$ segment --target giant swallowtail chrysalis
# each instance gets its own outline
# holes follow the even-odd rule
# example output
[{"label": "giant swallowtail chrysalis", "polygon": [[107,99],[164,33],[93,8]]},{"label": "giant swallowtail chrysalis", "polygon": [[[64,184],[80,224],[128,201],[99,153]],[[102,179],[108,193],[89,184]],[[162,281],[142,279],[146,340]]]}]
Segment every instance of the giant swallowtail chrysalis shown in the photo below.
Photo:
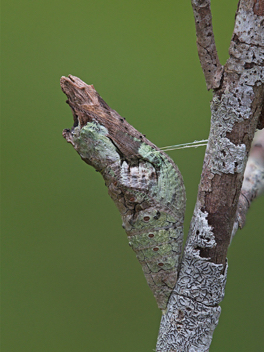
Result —
[{"label": "giant swallowtail chrysalis", "polygon": [[61,88],[68,98],[67,102],[73,111],[74,123],[72,129],[64,129],[63,135],[67,142],[71,143],[83,160],[101,173],[108,188],[109,194],[119,209],[130,246],[134,250],[141,265],[148,284],[154,295],[158,305],[162,310],[166,309],[167,302],[176,282],[183,237],[183,224],[185,208],[185,190],[182,177],[176,165],[168,156],[148,140],[115,111],[107,105],[92,86],[86,84],[78,78],[71,76],[61,78]]}]

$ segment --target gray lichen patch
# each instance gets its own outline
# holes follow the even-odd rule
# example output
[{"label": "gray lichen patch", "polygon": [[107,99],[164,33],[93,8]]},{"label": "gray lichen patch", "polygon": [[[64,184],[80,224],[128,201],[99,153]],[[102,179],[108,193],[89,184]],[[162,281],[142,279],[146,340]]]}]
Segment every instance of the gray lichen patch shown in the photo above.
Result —
[{"label": "gray lichen patch", "polygon": [[202,257],[200,255],[200,249],[213,248],[217,245],[214,234],[210,225],[208,224],[207,213],[201,211],[198,206],[195,211],[187,241],[181,266],[180,274],[174,292],[180,295],[182,295],[207,305],[212,306],[219,304],[223,298],[227,272],[227,265],[217,264],[210,261],[210,258]]},{"label": "gray lichen patch", "polygon": [[[258,46],[254,46],[242,42],[238,44],[237,42],[233,41],[231,41],[229,49],[229,53],[233,59],[228,61],[228,65],[232,62],[236,61],[240,65],[237,67],[232,67],[240,71],[243,73],[245,68],[247,69],[251,67],[256,69],[256,65],[262,65],[264,47]],[[242,61],[244,61],[244,64],[242,64]],[[232,68],[229,65],[228,68]]]},{"label": "gray lichen patch", "polygon": [[171,352],[169,351],[193,352],[208,351],[212,338],[214,330],[217,325],[221,310],[220,306],[210,307],[186,297],[173,293],[170,298],[167,312],[162,316],[158,340],[156,348],[156,352]]},{"label": "gray lichen patch", "polygon": [[209,306],[214,306],[218,304],[223,300],[227,275],[227,262],[223,274],[223,265],[210,262],[204,258],[194,258],[186,254],[181,269],[178,281],[174,291],[180,295],[185,296]]},{"label": "gray lichen patch", "polygon": [[244,7],[241,6],[235,24],[234,33],[236,33],[240,42],[249,44],[253,46],[260,46],[260,45],[264,46],[264,39],[262,30],[256,30],[256,28],[263,28],[263,16],[258,16],[253,12],[248,10]]},{"label": "gray lichen patch", "polygon": [[240,145],[236,145],[232,143],[229,139],[224,137],[225,138],[219,138],[218,140],[214,140],[214,143],[211,149],[211,156],[212,154],[211,163],[211,169],[212,173],[217,174],[225,173],[230,174],[239,173],[243,172],[246,158],[247,157],[246,148],[244,144]]},{"label": "gray lichen patch", "polygon": [[212,248],[217,245],[214,234],[212,231],[212,227],[208,224],[208,218],[207,220],[208,212],[202,212],[197,206],[196,208],[194,218],[192,222],[192,226],[191,226],[185,250],[187,254],[191,252],[194,257],[199,257],[199,248]]},{"label": "gray lichen patch", "polygon": [[[212,114],[211,121],[212,122],[211,127],[210,136],[207,149],[208,156],[207,157],[212,174],[218,174],[225,173],[229,174],[240,173],[244,171],[245,161],[247,157],[246,146],[245,144],[241,144],[237,145],[230,141],[230,139],[226,137],[227,133],[231,133],[235,123],[242,122],[245,118],[249,117],[250,112],[250,108],[243,108],[237,98],[232,94],[226,93],[220,101],[217,97],[214,97],[211,107]],[[244,100],[249,99],[246,96]],[[242,101],[246,104],[248,102]]]}]

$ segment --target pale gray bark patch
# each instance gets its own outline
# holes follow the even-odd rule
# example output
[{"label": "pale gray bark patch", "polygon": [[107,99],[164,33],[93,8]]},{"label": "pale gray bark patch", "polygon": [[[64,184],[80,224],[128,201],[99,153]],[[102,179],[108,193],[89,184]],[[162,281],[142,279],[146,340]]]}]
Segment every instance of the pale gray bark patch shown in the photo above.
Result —
[{"label": "pale gray bark patch", "polygon": [[[235,25],[234,31],[239,37],[240,42],[243,42],[251,45],[258,46],[264,43],[264,37],[262,28],[263,24],[263,16],[258,16],[252,11],[253,7],[253,1],[249,1],[243,0],[244,3],[243,6],[240,6],[239,11]],[[259,31],[255,30],[259,27]]]},{"label": "pale gray bark patch", "polygon": [[173,351],[182,352],[194,352],[209,351],[214,329],[217,325],[221,310],[220,306],[211,307],[184,296],[176,294],[174,291],[170,298],[167,314],[163,315],[161,321],[158,341],[156,347],[156,352],[169,352]]},{"label": "pale gray bark patch", "polygon": [[211,248],[216,247],[215,237],[210,226],[208,225],[207,214],[196,207],[192,221],[187,241],[185,246],[184,255],[182,262],[178,281],[175,290],[178,293],[191,298],[207,305],[215,305],[220,303],[224,296],[224,291],[227,273],[227,265],[217,264],[210,262],[210,258],[205,258],[200,256],[200,249]]},{"label": "pale gray bark patch", "polygon": [[162,317],[156,351],[208,351],[210,345],[215,327],[217,326],[221,310],[218,304],[223,300],[227,274],[227,265],[217,264],[210,262],[208,258],[199,257],[201,248],[211,248],[217,245],[211,227],[208,223],[206,212],[202,212],[198,206],[195,211],[185,249],[178,280],[168,303],[168,308],[166,314]]},{"label": "pale gray bark patch", "polygon": [[185,253],[191,254],[194,258],[195,257],[199,258],[199,248],[204,248],[209,247],[211,248],[216,246],[215,238],[211,228],[208,224],[207,216],[208,216],[207,212],[202,212],[197,205],[194,213],[195,219],[192,223],[185,248]]},{"label": "pale gray bark patch", "polygon": [[176,285],[175,290],[177,292],[181,295],[191,298],[198,302],[211,306],[219,304],[222,300],[224,296],[224,290],[226,282],[227,268],[227,264],[223,275],[222,273],[223,267],[220,263],[218,265],[208,261],[204,258],[193,258],[187,254],[184,259],[184,263],[181,270],[179,278]]},{"label": "pale gray bark patch", "polygon": [[219,138],[221,139],[210,140],[210,144],[213,144],[210,149],[211,153],[210,162],[210,166],[212,173],[220,175],[222,173],[233,174],[236,172],[243,172],[244,167],[244,163],[246,159],[246,146],[242,144],[237,146],[232,143],[228,138]]}]

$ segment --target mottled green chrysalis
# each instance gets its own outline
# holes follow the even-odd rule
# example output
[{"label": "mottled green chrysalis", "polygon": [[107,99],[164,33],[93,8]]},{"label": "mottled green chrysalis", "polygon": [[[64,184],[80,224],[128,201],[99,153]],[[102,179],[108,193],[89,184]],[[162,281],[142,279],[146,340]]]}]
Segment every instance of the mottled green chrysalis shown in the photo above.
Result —
[{"label": "mottled green chrysalis", "polygon": [[105,103],[92,86],[86,84],[75,76],[61,78],[62,91],[68,96],[68,103],[73,111],[74,125],[71,130],[64,130],[63,135],[67,142],[71,143],[84,161],[101,173],[105,181],[109,194],[114,201],[120,212],[125,230],[128,236],[129,244],[136,253],[138,259],[142,266],[144,274],[160,308],[164,310],[172,290],[175,286],[182,247],[185,204],[185,191],[182,177],[177,167],[170,158],[125,121],[117,112],[113,110]]}]

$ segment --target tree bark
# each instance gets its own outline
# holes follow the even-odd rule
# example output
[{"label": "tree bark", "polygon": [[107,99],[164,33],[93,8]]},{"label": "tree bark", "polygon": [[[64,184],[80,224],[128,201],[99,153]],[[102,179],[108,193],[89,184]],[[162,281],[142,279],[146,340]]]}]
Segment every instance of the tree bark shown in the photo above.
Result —
[{"label": "tree bark", "polygon": [[[226,256],[234,225],[246,162],[255,130],[261,119],[261,112],[263,108],[264,86],[263,70],[264,62],[264,34],[263,1],[252,1],[240,0],[236,15],[235,26],[229,50],[230,56],[224,68],[219,87],[215,86],[211,108],[211,126],[208,144],[205,155],[203,168],[195,210],[191,223],[178,280],[169,301],[166,314],[162,317],[156,351],[208,351],[210,346],[214,330],[217,325],[221,310],[219,304],[223,300],[227,271],[227,265]],[[211,18],[208,14],[208,7],[209,1],[193,1],[195,18],[196,22],[201,22],[196,13],[207,7],[208,27],[211,28]],[[203,70],[207,72],[206,67],[213,65],[216,56],[213,43],[209,47],[214,54],[205,58],[198,51]],[[197,41],[202,36],[206,36],[206,30],[201,30],[198,23]],[[214,80],[213,76],[211,80],[206,78],[207,83]],[[212,61],[208,63],[208,58],[212,57]],[[208,28],[205,23],[202,28]]]}]

